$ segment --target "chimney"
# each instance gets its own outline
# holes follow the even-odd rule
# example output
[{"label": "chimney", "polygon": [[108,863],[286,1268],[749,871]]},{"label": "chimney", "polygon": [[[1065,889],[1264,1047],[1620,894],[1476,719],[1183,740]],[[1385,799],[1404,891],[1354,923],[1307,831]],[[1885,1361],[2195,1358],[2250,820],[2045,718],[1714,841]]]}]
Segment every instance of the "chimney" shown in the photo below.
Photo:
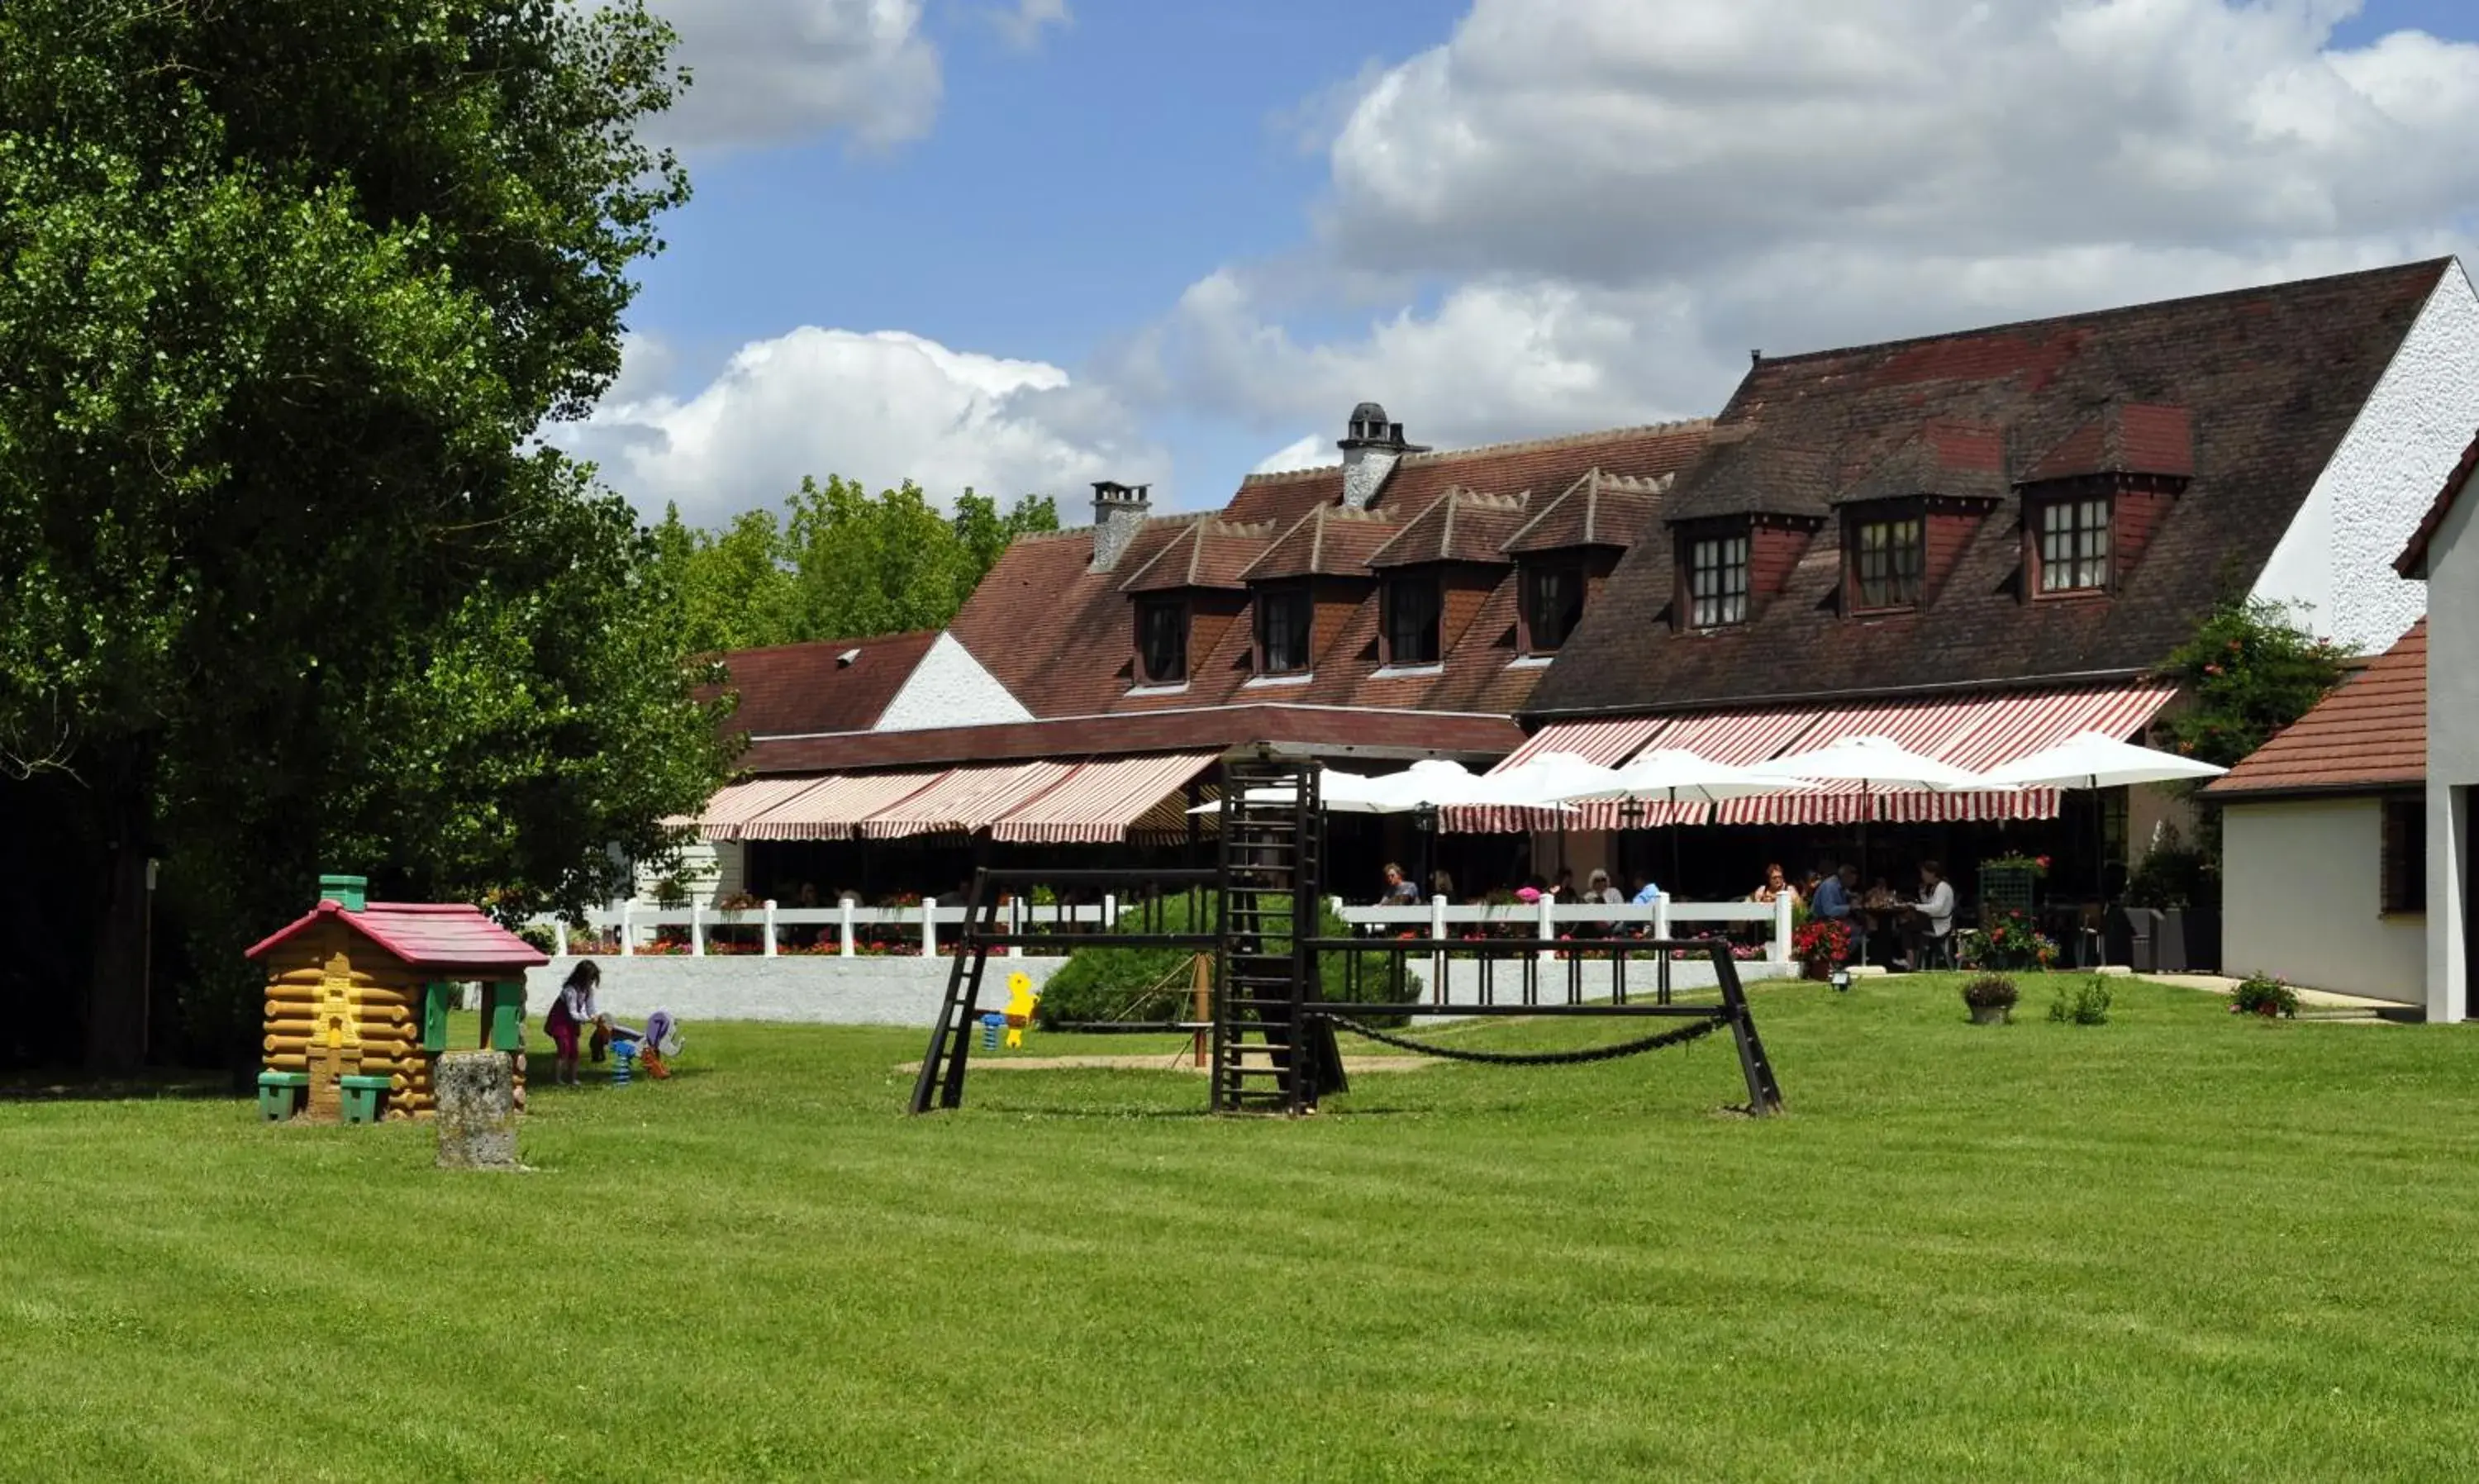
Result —
[{"label": "chimney", "polygon": [[1361,402],[1351,412],[1346,437],[1337,445],[1342,450],[1343,483],[1342,504],[1349,509],[1366,509],[1373,502],[1397,461],[1406,453],[1427,451],[1424,448],[1405,442],[1402,423],[1390,422],[1382,406],[1373,402]]},{"label": "chimney", "polygon": [[1131,486],[1112,481],[1093,482],[1093,519],[1094,543],[1090,570],[1101,574],[1112,571],[1145,520],[1149,510],[1149,485]]},{"label": "chimney", "polygon": [[357,912],[365,909],[367,903],[367,878],[357,875],[336,874],[323,874],[319,878],[319,894],[320,901],[334,901],[347,910]]}]

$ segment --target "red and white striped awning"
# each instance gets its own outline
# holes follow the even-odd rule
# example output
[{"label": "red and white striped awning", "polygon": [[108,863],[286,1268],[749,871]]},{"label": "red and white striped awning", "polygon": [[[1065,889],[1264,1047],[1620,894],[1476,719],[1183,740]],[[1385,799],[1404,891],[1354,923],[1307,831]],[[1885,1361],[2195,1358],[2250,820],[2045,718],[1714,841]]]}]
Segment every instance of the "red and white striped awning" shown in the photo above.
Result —
[{"label": "red and white striped awning", "polygon": [[859,823],[860,833],[866,838],[889,838],[928,834],[969,833],[990,826],[1053,788],[1076,770],[1075,763],[1040,760],[1017,764],[970,765],[957,768],[928,787],[868,816]]},{"label": "red and white striped awning", "polygon": [[839,775],[803,780],[806,788],[739,826],[736,837],[745,840],[839,840],[852,838],[862,822],[881,810],[897,806],[949,776],[950,769],[876,774]]},{"label": "red and white striped awning", "polygon": [[730,784],[718,791],[700,814],[680,823],[693,825],[703,838],[715,841],[739,840],[745,824],[818,784],[819,780],[813,777],[794,778],[764,778]]},{"label": "red and white striped awning", "polygon": [[[1738,710],[1550,724],[1493,772],[1503,771],[1544,752],[1576,752],[1602,765],[1617,766],[1648,746],[1688,751],[1715,761],[1742,767],[1857,735],[1885,735],[1912,752],[1979,772],[2050,747],[2086,729],[2124,738],[2145,728],[2175,692],[2168,684],[1991,693],[1975,696],[1861,702],[1829,709]],[[2057,790],[1988,793],[1868,792],[1840,788],[1733,801],[1720,806],[1643,804],[1629,820],[1623,802],[1590,802],[1563,815],[1536,809],[1461,808],[1442,811],[1442,828],[1454,832],[1505,832],[1534,830],[1603,831],[1711,822],[1725,824],[1792,825],[1854,823],[1866,817],[1907,822],[2051,818],[2059,811]]]},{"label": "red and white striped awning", "polygon": [[[1885,702],[1838,709],[1817,716],[1815,725],[1798,739],[1796,751],[1813,751],[1849,736],[1884,735],[1911,752],[1979,772],[2044,749],[2083,729],[2100,729],[2122,737],[2145,726],[2175,691],[2167,685],[2134,686],[1995,693],[1966,698]],[[2059,812],[2060,797],[2057,790],[1956,794],[1908,790],[1872,791],[1838,788],[1730,802],[1715,810],[1718,823],[1776,825],[1848,824],[1872,818],[1909,822],[2053,818]]]},{"label": "red and white striped awning", "polygon": [[[1168,795],[1184,806],[1186,785],[1217,759],[1218,752],[1089,759],[1061,782],[990,825],[993,840],[1036,843],[1108,843],[1125,840],[1140,824],[1152,826],[1151,814],[1158,813]],[[1171,811],[1185,832],[1184,807]]]}]

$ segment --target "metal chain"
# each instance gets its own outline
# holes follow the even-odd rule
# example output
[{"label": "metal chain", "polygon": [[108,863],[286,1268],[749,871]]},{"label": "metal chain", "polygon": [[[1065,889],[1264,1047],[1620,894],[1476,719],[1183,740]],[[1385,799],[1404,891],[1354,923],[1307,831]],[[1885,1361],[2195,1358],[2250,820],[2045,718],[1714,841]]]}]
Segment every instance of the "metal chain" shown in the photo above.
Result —
[{"label": "metal chain", "polygon": [[1681,1028],[1617,1044],[1570,1052],[1531,1053],[1484,1052],[1443,1047],[1391,1035],[1339,1014],[1311,1011],[1336,1026],[1373,1041],[1445,1060],[1507,1065],[1582,1064],[1613,1060],[1690,1042],[1716,1032],[1728,1023],[1726,1017],[1700,1020]]}]

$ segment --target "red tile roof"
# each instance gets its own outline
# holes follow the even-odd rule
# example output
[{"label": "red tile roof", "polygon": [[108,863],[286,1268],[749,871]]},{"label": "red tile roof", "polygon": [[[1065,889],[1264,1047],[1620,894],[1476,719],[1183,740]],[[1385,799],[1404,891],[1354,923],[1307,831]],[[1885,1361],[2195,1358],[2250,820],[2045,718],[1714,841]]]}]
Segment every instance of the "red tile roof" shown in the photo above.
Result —
[{"label": "red tile roof", "polygon": [[2099,417],[2076,429],[2035,464],[2023,479],[2028,483],[2121,473],[2190,477],[2194,473],[2192,416],[2184,406],[2112,403]]},{"label": "red tile roof", "polygon": [[[740,696],[739,706],[726,725],[731,731],[754,735],[861,730],[874,725],[938,636],[934,629],[861,639],[834,640],[738,651],[724,656],[732,687]],[[855,656],[848,665],[840,660],[847,652]]]},{"label": "red tile roof", "polygon": [[1266,551],[1276,532],[1272,520],[1247,525],[1236,525],[1209,517],[1194,520],[1120,586],[1123,593],[1161,592],[1189,589],[1245,589],[1241,574]]},{"label": "red tile roof", "polygon": [[2429,550],[2475,470],[2479,470],[2479,437],[2474,437],[2448,476],[2395,564],[2396,571],[2405,577],[2423,578],[2427,576]]},{"label": "red tile roof", "polygon": [[1625,547],[1641,537],[1651,520],[1668,476],[1636,480],[1609,473],[1596,467],[1545,502],[1535,499],[1527,522],[1502,548],[1510,556],[1594,546]]},{"label": "red tile roof", "polygon": [[[1269,697],[1270,681],[1253,690],[1252,612],[1240,595],[1199,594],[1199,612],[1212,603],[1235,604],[1193,628],[1186,688],[1132,695],[1134,621],[1127,584],[1194,523],[1192,518],[1149,520],[1111,574],[1091,573],[1089,531],[1019,539],[958,613],[950,631],[1036,715],[1053,717],[1247,704]],[[1254,581],[1311,575],[1374,576],[1366,562],[1387,539],[1453,488],[1505,497],[1563,492],[1595,468],[1622,479],[1652,481],[1676,473],[1703,447],[1707,423],[1695,422],[1613,430],[1520,444],[1406,455],[1394,466],[1368,512],[1343,510],[1340,467],[1247,478],[1217,518],[1232,526],[1276,522],[1280,535],[1241,576]],[[1379,677],[1376,583],[1346,616],[1321,609],[1313,637],[1313,670],[1305,680],[1284,680],[1276,694],[1285,704],[1509,713],[1521,704],[1545,667],[1508,665],[1516,656],[1512,573],[1474,613],[1444,640],[1444,662],[1418,675]],[[1520,520],[1497,531],[1492,549],[1513,534]]]},{"label": "red tile roof", "polygon": [[1526,524],[1529,512],[1525,497],[1486,495],[1451,488],[1417,515],[1366,560],[1368,568],[1385,569],[1445,562],[1507,565],[1504,545]]},{"label": "red tile roof", "polygon": [[[1904,342],[1763,360],[1751,368],[1716,425],[1714,448],[1676,480],[1647,538],[1630,548],[1532,695],[1526,710],[1546,718],[2142,673],[2185,640],[2223,591],[2254,583],[2451,265],[2439,261]],[[1776,593],[1743,625],[1701,632],[1670,627],[1677,556],[1670,522],[1700,513],[1827,512],[1833,488],[1883,462],[1934,421],[2004,428],[2014,466],[2027,470],[2114,403],[2185,409],[2193,474],[2105,600],[2025,602],[2020,508],[2010,494],[1968,532],[1945,582],[1923,608],[1894,614],[1840,617],[1841,530],[1826,522]],[[2175,464],[2173,418],[2138,414],[2117,424],[2140,463]],[[1747,456],[1766,446],[1779,450],[1773,462]]]},{"label": "red tile roof", "polygon": [[549,963],[549,956],[492,921],[475,907],[459,905],[371,903],[362,910],[348,910],[333,900],[323,900],[310,912],[247,950],[246,957],[255,959],[325,920],[339,920],[411,967],[472,976],[521,975],[524,969]]},{"label": "red tile roof", "polygon": [[2427,626],[2421,619],[2393,647],[2205,790],[2208,797],[2222,799],[2291,793],[2351,792],[2422,784],[2426,771]]}]

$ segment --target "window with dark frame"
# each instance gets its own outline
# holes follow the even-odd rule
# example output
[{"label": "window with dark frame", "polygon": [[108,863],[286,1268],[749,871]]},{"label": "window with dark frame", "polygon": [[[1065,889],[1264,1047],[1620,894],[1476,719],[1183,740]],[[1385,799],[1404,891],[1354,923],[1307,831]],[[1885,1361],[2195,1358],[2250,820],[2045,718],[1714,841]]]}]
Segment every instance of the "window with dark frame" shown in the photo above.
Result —
[{"label": "window with dark frame", "polygon": [[1311,633],[1313,619],[1311,595],[1305,587],[1262,589],[1256,596],[1256,604],[1261,675],[1290,675],[1307,672],[1312,666]]},{"label": "window with dark frame", "polygon": [[2046,594],[2108,590],[2110,579],[2110,500],[2105,495],[2057,499],[2040,506],[2038,519],[2039,592]]},{"label": "window with dark frame", "polygon": [[1747,620],[1750,584],[1750,537],[1744,533],[1697,539],[1690,544],[1689,585],[1692,626],[1700,628],[1737,624]]},{"label": "window with dark frame", "polygon": [[1925,564],[1925,522],[1920,516],[1864,520],[1854,523],[1852,551],[1854,607],[1862,611],[1915,607],[1920,601]]},{"label": "window with dark frame", "polygon": [[2426,807],[2422,797],[2383,800],[2382,857],[2382,912],[2389,913],[2421,914],[2427,910]]},{"label": "window with dark frame", "polygon": [[1392,576],[1384,587],[1386,649],[1386,662],[1393,667],[1436,663],[1440,658],[1440,592],[1437,576],[1430,575]]},{"label": "window with dark frame", "polygon": [[1585,596],[1584,575],[1579,565],[1572,563],[1526,564],[1521,573],[1521,588],[1526,652],[1541,655],[1558,651],[1580,621]]},{"label": "window with dark frame", "polygon": [[1145,684],[1183,684],[1188,678],[1187,658],[1188,617],[1187,602],[1175,600],[1156,600],[1140,602],[1138,609],[1138,630],[1140,679]]}]

